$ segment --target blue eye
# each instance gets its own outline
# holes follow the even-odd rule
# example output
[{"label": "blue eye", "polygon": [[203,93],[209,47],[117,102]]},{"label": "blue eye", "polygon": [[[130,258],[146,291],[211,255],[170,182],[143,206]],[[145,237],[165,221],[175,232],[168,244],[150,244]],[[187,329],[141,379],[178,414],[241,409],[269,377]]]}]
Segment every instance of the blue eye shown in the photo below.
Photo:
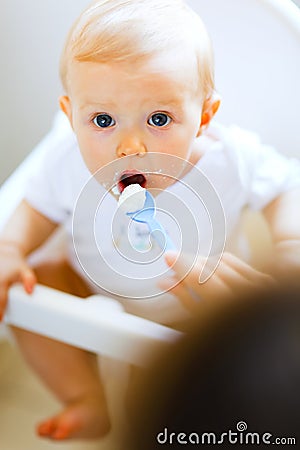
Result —
[{"label": "blue eye", "polygon": [[168,125],[172,120],[166,113],[162,113],[161,112],[153,114],[149,119],[148,122],[149,125],[157,127],[164,127]]},{"label": "blue eye", "polygon": [[116,123],[114,120],[110,115],[106,114],[98,114],[93,120],[93,122],[97,127],[104,128],[112,127]]}]

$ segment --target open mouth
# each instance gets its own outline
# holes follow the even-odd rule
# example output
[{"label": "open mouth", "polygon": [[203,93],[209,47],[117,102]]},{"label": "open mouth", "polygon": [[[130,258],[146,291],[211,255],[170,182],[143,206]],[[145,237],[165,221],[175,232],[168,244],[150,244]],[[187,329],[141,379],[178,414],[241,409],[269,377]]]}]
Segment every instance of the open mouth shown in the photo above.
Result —
[{"label": "open mouth", "polygon": [[127,171],[122,173],[118,182],[118,188],[120,193],[122,193],[124,189],[128,186],[132,184],[138,184],[142,187],[145,188],[147,183],[146,177],[141,172],[133,171]]}]

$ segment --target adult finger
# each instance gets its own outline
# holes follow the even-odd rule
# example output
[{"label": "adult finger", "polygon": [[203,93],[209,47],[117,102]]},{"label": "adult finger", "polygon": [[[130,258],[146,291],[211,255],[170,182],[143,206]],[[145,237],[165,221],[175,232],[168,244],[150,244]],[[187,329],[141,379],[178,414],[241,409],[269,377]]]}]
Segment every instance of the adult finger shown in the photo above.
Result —
[{"label": "adult finger", "polygon": [[232,254],[225,252],[222,258],[222,263],[232,268],[232,270],[238,274],[245,279],[249,280],[249,282],[256,284],[262,285],[271,286],[275,284],[274,278],[270,275],[262,272],[256,269],[244,261]]},{"label": "adult finger", "polygon": [[188,285],[192,287],[198,285],[200,276],[202,271],[205,264],[205,258],[198,257],[197,260],[194,256],[187,254],[180,254],[172,252],[167,252],[165,255],[166,262],[169,266],[175,273],[178,281],[184,281]]}]

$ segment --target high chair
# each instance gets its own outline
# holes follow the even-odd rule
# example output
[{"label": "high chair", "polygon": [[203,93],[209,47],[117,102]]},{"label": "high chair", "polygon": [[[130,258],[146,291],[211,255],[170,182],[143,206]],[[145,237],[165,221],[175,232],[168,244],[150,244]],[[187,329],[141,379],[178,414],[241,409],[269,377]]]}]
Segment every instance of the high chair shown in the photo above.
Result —
[{"label": "high chair", "polygon": [[[300,98],[299,80],[300,76],[300,10],[289,0],[188,0],[187,2],[199,13],[211,35],[215,56],[216,78],[216,87],[222,98],[220,110],[217,114],[217,120],[225,124],[236,124],[259,134],[263,142],[273,145],[283,153],[292,156],[300,156],[299,112]],[[17,285],[10,288],[9,305],[5,318],[6,323],[15,325],[86,349],[114,359],[137,365],[147,365],[147,355],[161,345],[166,345],[179,336],[178,332],[164,326],[131,315],[124,312],[118,302],[111,299],[92,297],[86,301],[39,285],[32,296],[27,296],[21,287]],[[42,147],[38,145],[7,181],[2,186],[0,192],[0,226],[1,228],[21,198],[24,183],[35,169],[36,162],[42,155]],[[261,220],[248,215],[246,220]]]}]

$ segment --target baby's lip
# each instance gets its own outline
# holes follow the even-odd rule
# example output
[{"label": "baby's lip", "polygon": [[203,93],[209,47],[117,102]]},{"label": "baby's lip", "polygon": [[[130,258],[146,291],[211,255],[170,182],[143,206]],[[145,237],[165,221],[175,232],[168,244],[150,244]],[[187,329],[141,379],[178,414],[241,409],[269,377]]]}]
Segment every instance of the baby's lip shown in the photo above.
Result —
[{"label": "baby's lip", "polygon": [[135,170],[125,170],[121,175],[118,182],[118,188],[120,193],[124,192],[123,191],[128,185],[133,184],[138,184],[142,187],[145,188],[147,183],[147,180],[144,174]]}]

